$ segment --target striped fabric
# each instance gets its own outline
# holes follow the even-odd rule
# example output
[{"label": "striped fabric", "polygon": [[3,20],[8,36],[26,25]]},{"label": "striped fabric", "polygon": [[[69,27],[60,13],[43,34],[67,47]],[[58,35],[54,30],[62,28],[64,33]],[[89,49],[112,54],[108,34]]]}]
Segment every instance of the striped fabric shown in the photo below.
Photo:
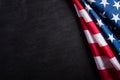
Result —
[{"label": "striped fabric", "polygon": [[79,18],[79,20],[82,25],[82,27],[86,37],[89,44],[90,49],[91,47],[92,54],[94,59],[99,73],[100,73],[101,79],[102,80],[120,80],[120,64],[114,54],[112,50],[101,33],[98,28],[94,21],[93,20],[90,15],[86,10],[82,3],[78,0],[73,0],[73,3]]}]

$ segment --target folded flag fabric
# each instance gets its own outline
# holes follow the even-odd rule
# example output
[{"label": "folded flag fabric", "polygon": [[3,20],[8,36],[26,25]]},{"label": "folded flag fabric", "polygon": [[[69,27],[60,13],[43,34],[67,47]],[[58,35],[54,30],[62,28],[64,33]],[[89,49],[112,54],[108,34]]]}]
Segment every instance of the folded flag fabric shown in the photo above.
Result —
[{"label": "folded flag fabric", "polygon": [[[110,23],[111,24],[112,22],[112,29],[114,29],[114,32],[118,32],[116,33],[120,34],[120,0],[87,0],[87,2],[89,2],[94,9],[98,12],[102,14],[103,16],[107,18],[109,24]],[[119,40],[120,39],[120,35],[117,36],[119,36]]]},{"label": "folded flag fabric", "polygon": [[[82,1],[77,0],[73,0],[74,5],[79,18],[79,20],[81,24],[86,37],[92,52],[93,57],[94,59],[99,72],[102,80],[120,80],[120,64],[114,54],[114,53],[111,48],[108,44],[103,36],[95,23],[96,22],[97,22],[98,19],[99,21],[98,23],[101,28],[101,30],[102,28],[105,35],[107,39],[107,36],[109,40],[109,36],[110,35],[113,33],[106,27],[108,26],[104,26],[104,23],[101,23],[100,20],[101,20],[100,17],[95,13],[96,14],[91,14],[92,15],[97,15],[97,16],[90,16],[90,11],[88,13],[86,10],[84,6],[89,7],[86,9],[91,9],[90,6],[87,5],[87,3],[81,0]],[[91,5],[93,1],[94,3],[95,1],[96,0],[88,0],[91,1],[90,3]],[[109,35],[106,33],[106,31],[110,33],[109,34]],[[93,11],[91,11],[91,13],[95,12]],[[95,22],[94,19],[94,18],[95,18]],[[94,17],[96,17],[98,18],[96,18]]]},{"label": "folded flag fabric", "polygon": [[[98,25],[97,27],[100,28],[101,31],[102,33],[105,38],[109,43],[111,46],[115,50],[115,53],[116,53],[115,55],[118,57],[119,60],[120,60],[120,43],[117,37],[114,35],[114,33],[112,33],[112,31],[109,28],[103,21],[99,16],[90,6],[85,0],[81,0],[82,3],[85,7],[86,8],[89,14],[92,18]],[[99,26],[99,27],[98,26]]]}]

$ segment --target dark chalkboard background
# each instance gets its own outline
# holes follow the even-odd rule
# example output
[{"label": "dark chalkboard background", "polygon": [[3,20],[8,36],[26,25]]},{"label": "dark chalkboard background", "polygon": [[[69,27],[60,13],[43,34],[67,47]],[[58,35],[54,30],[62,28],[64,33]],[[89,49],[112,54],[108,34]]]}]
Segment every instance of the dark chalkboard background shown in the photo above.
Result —
[{"label": "dark chalkboard background", "polygon": [[90,51],[88,45],[81,27],[72,3],[71,0],[0,0],[0,74],[1,78],[0,80],[99,80],[99,78],[97,70],[92,56]]}]

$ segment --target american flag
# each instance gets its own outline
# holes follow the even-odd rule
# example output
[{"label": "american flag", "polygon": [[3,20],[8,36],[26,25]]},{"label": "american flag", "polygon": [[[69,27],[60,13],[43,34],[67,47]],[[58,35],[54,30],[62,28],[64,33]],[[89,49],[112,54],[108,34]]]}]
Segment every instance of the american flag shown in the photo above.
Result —
[{"label": "american flag", "polygon": [[101,80],[120,80],[120,62],[119,64],[120,56],[120,45],[118,33],[115,33],[120,31],[120,2],[117,0],[73,0],[73,3],[81,24],[87,40],[91,49],[92,53],[94,59],[99,73],[101,77]]}]

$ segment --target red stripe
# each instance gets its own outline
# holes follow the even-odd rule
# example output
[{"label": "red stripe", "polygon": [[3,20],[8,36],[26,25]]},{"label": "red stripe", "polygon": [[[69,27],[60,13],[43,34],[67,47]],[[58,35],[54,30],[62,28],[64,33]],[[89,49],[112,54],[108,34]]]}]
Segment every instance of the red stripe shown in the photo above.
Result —
[{"label": "red stripe", "polygon": [[89,26],[88,29],[92,32],[90,33],[95,34],[100,33],[100,32],[97,27],[93,21],[89,22],[87,22],[87,25]]},{"label": "red stripe", "polygon": [[83,30],[88,30],[87,26],[83,18],[81,16],[79,19],[82,25]]},{"label": "red stripe", "polygon": [[102,80],[120,80],[120,76],[118,71],[117,71],[113,68],[108,68],[110,69],[100,70],[99,71],[100,75]]},{"label": "red stripe", "polygon": [[[100,48],[97,43],[92,43],[94,44],[89,44],[92,52],[93,56],[100,56],[100,53],[102,53],[102,51],[101,52]],[[104,54],[102,54],[102,55],[103,55]]]},{"label": "red stripe", "polygon": [[109,58],[113,58],[114,56],[114,55],[112,51],[108,45],[107,45],[103,47],[101,47],[101,48],[105,55],[109,57]]}]

